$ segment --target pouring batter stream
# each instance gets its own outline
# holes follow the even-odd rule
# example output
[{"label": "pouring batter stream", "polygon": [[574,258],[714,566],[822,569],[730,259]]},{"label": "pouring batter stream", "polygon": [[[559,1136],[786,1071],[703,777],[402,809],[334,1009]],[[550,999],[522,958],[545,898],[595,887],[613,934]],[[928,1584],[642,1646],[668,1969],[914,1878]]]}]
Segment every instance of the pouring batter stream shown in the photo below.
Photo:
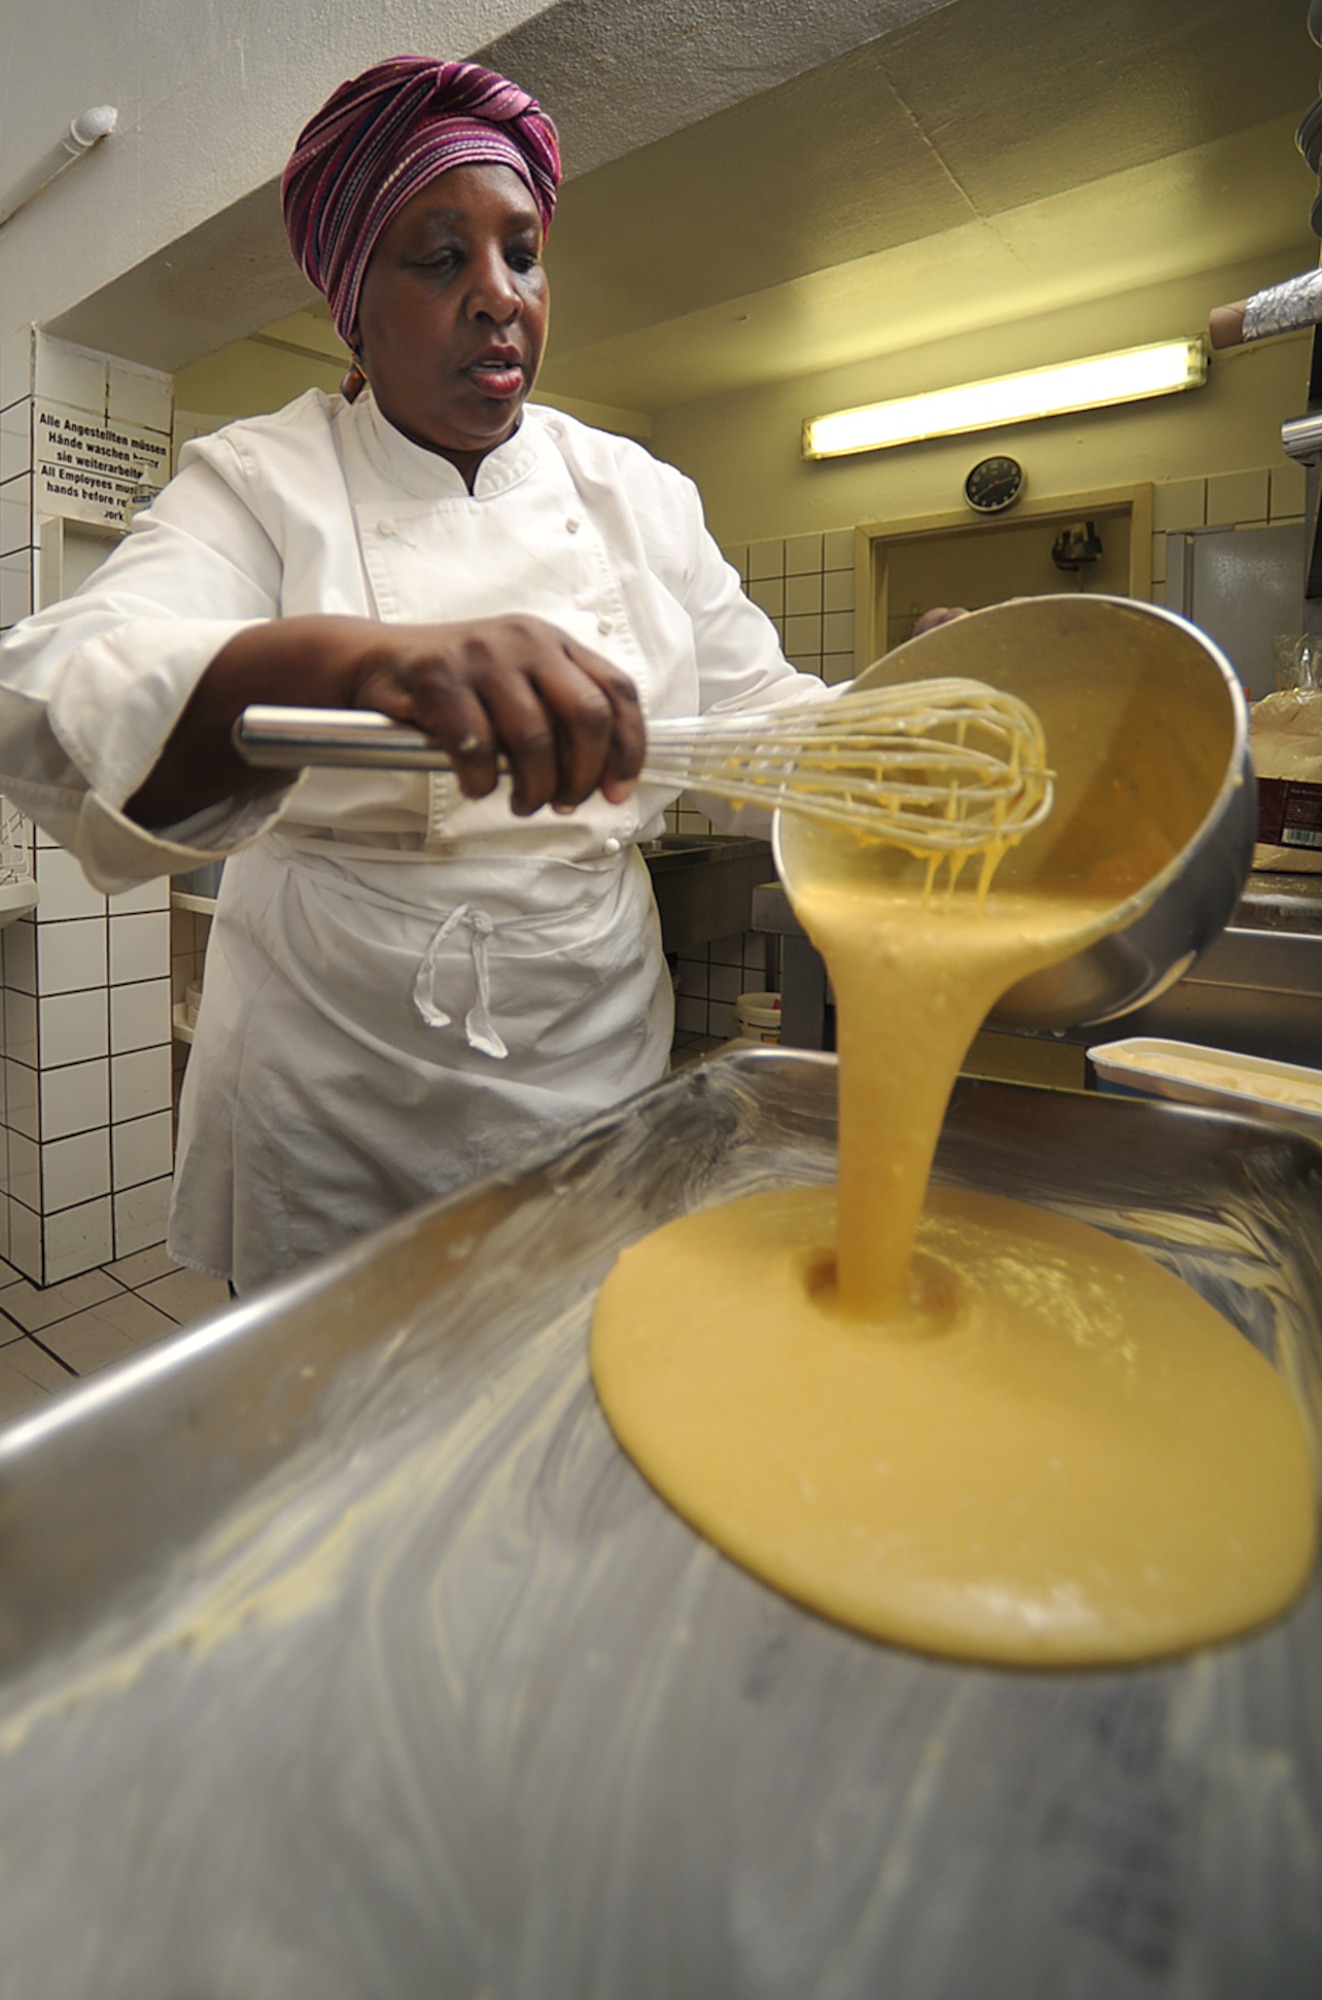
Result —
[{"label": "pouring batter stream", "polygon": [[1309,1575],[1315,1539],[1313,1481],[1300,1421],[1277,1374],[1242,1335],[1190,1289],[1138,1250],[1084,1225],[984,1194],[927,1188],[948,1095],[968,1043],[1000,993],[1125,919],[1134,899],[1178,854],[1198,797],[1177,804],[1164,834],[1147,820],[1132,839],[1122,825],[1145,749],[1120,730],[1110,771],[1081,789],[1049,851],[1069,865],[1006,868],[982,904],[972,874],[928,896],[925,869],[815,835],[796,846],[790,876],[795,909],[827,960],[836,996],[840,1089],[839,1191],[783,1189],[679,1219],[624,1253],[600,1294],[591,1348],[594,1381],[616,1435],[660,1493],[717,1546],[783,1591],[837,1620],[899,1642],[972,1659],[1047,1665],[1155,1658],[1258,1625],[1288,1603]]}]

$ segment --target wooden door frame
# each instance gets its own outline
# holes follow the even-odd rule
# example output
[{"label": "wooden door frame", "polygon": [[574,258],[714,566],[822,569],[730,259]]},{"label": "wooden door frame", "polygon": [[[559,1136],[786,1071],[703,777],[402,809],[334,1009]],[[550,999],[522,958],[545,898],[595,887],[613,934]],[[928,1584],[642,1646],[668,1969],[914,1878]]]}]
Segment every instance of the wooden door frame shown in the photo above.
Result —
[{"label": "wooden door frame", "polygon": [[1025,499],[1003,518],[980,520],[966,508],[904,519],[862,523],[855,530],[855,669],[860,671],[887,650],[888,610],[888,549],[898,542],[1015,528],[1029,521],[1066,524],[1101,514],[1128,513],[1130,524],[1129,596],[1150,602],[1152,590],[1153,485],[1146,483]]}]

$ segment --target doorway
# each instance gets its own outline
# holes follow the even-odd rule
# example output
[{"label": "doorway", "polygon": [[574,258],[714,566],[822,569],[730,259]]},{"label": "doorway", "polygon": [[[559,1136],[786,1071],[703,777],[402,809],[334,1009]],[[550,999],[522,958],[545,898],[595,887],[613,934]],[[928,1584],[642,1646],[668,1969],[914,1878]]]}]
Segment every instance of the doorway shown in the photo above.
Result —
[{"label": "doorway", "polygon": [[966,511],[905,521],[864,524],[860,600],[865,612],[857,637],[857,663],[860,668],[911,637],[915,620],[923,611],[943,604],[975,609],[1013,597],[1080,591],[1148,599],[1151,595],[1152,488],[1144,486],[1055,497],[1017,507],[1011,520],[976,520]]}]

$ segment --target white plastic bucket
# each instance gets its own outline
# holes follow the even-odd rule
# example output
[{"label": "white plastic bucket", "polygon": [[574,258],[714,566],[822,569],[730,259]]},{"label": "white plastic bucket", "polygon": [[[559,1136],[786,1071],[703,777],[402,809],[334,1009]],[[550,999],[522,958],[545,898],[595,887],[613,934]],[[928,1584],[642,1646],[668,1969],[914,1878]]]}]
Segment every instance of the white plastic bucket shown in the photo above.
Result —
[{"label": "white plastic bucket", "polygon": [[781,997],[779,993],[755,992],[740,995],[736,1002],[736,1017],[740,1040],[746,1043],[778,1045],[780,1040],[781,1012]]}]

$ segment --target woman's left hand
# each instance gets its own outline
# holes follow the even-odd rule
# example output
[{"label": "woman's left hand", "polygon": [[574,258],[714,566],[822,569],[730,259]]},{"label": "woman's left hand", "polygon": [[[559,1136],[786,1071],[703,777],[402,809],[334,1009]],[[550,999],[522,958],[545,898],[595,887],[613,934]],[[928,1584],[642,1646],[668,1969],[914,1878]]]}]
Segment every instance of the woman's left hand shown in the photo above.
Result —
[{"label": "woman's left hand", "polygon": [[921,614],[915,622],[913,636],[918,636],[941,625],[968,615],[967,609],[962,607],[935,607]]}]

